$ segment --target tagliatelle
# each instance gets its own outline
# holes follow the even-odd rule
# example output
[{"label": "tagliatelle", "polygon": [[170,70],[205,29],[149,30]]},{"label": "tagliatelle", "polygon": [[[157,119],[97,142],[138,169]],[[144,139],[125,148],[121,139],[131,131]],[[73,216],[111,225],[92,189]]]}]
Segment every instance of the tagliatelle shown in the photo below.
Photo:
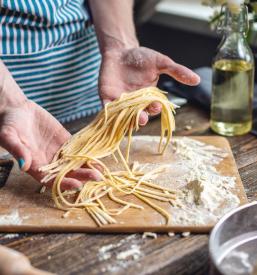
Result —
[{"label": "tagliatelle", "polygon": [[[153,201],[170,202],[175,201],[175,192],[167,188],[157,185],[150,181],[151,177],[155,174],[159,173],[163,170],[159,168],[148,173],[144,173],[139,169],[139,165],[135,162],[131,169],[128,163],[131,143],[132,132],[139,130],[139,117],[141,112],[154,102],[158,102],[162,105],[161,120],[161,131],[159,149],[159,153],[163,154],[171,139],[175,125],[173,113],[174,111],[174,105],[169,101],[164,93],[154,86],[129,93],[125,93],[118,99],[106,105],[104,109],[100,112],[92,123],[71,137],[71,139],[61,147],[50,164],[39,169],[47,174],[42,181],[44,183],[54,179],[52,190],[53,199],[57,207],[62,210],[85,209],[99,226],[105,225],[118,222],[113,217],[121,214],[129,208],[143,209],[143,206],[136,203],[125,200],[124,197],[134,196],[158,212],[165,217],[167,224],[170,220],[170,214]],[[94,164],[100,165],[103,170],[100,181],[90,181],[85,184],[81,190],[66,191],[62,191],[61,186],[62,181],[67,174],[85,165],[95,170]],[[117,163],[118,160],[124,166],[125,170],[121,171],[110,171],[102,159],[111,155]],[[125,159],[120,149],[121,142],[127,134],[128,140]],[[117,208],[111,209],[106,206],[106,198],[121,206]]]}]

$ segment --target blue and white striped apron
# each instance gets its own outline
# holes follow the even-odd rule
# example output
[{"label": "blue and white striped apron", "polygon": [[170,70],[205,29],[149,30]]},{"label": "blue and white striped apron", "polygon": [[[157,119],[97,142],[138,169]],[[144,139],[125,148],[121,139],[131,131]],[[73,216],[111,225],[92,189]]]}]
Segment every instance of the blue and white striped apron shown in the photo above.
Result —
[{"label": "blue and white striped apron", "polygon": [[0,57],[7,67],[16,81],[28,98],[36,102],[53,114],[56,118],[62,122],[66,122],[95,113],[101,108],[97,86],[99,69],[101,58],[93,25],[90,22],[89,15],[81,0],[0,0]]}]

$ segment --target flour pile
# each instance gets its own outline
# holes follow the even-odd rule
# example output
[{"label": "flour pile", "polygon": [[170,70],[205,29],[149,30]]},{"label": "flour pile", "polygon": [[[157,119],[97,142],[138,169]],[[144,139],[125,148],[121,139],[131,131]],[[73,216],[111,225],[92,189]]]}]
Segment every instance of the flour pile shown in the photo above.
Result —
[{"label": "flour pile", "polygon": [[[239,197],[235,194],[236,178],[220,174],[215,167],[228,155],[221,149],[190,138],[174,138],[172,144],[173,161],[170,163],[165,163],[165,169],[162,173],[151,179],[154,182],[164,186],[174,188],[178,190],[176,204],[171,205],[172,220],[172,224],[177,225],[203,225],[212,224],[230,210],[237,207],[240,203]],[[163,163],[150,163],[146,164],[142,164],[140,169],[143,171],[149,171],[159,166],[163,165]],[[157,137],[147,137],[141,136],[139,137],[134,137],[134,143],[145,139],[158,142]]]}]

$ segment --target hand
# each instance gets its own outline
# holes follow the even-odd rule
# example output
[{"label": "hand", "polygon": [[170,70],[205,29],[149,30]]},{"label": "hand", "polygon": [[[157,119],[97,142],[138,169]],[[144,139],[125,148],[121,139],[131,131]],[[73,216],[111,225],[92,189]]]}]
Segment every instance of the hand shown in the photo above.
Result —
[{"label": "hand", "polygon": [[[104,52],[102,62],[99,79],[99,88],[100,96],[104,104],[118,98],[123,92],[127,92],[150,86],[156,86],[159,79],[160,74],[167,74],[178,81],[187,85],[195,85],[199,84],[200,80],[199,76],[197,75],[189,69],[172,61],[169,57],[150,49],[142,47],[137,47],[139,48],[125,49],[115,48]],[[154,103],[146,110],[152,115],[157,114],[161,111],[161,107],[159,103]],[[142,112],[139,123],[144,126],[147,122],[148,118],[147,112]]]},{"label": "hand", "polygon": [[[24,100],[19,104],[9,105],[4,112],[0,113],[0,145],[10,152],[19,162],[22,166],[21,169],[27,172],[39,181],[43,178],[43,174],[38,171],[40,167],[49,163],[50,163],[57,150],[70,138],[69,132],[53,117],[49,113],[34,102],[28,100]],[[86,168],[81,168],[77,170],[69,173],[62,182],[62,188],[64,189],[79,188],[82,184],[81,180],[84,182],[90,179],[98,180],[99,176],[93,170]]]}]

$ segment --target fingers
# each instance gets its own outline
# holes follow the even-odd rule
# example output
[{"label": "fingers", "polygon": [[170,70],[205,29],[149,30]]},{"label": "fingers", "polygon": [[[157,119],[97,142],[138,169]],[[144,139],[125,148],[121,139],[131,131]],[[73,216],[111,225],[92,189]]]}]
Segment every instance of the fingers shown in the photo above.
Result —
[{"label": "fingers", "polygon": [[62,181],[61,185],[61,189],[63,190],[80,189],[83,185],[84,184],[80,181],[74,178],[64,178]]},{"label": "fingers", "polygon": [[157,68],[159,69],[160,73],[164,73],[167,74],[175,79],[180,82],[187,85],[192,86],[198,85],[200,82],[200,77],[195,73],[191,70],[184,66],[176,63],[168,57],[164,55],[160,54],[157,59]]},{"label": "fingers", "polygon": [[[148,116],[148,114],[152,115],[156,115],[160,113],[162,108],[161,104],[157,102],[153,102],[155,103],[150,104],[146,111],[142,111],[139,118],[139,125],[141,126],[145,126],[147,123],[149,119]],[[102,101],[104,106],[108,103],[112,101],[108,99],[103,99]],[[97,167],[96,168],[99,170]]]},{"label": "fingers", "polygon": [[104,167],[98,163],[94,161],[92,161],[91,163],[90,161],[90,166],[87,164],[86,163],[81,166],[81,168],[84,168],[91,169],[91,166],[98,170],[99,172],[103,173],[104,171]]},{"label": "fingers", "polygon": [[[72,171],[68,173],[62,181],[61,184],[61,189],[64,190],[78,189],[80,188],[89,181],[100,181],[101,179],[101,177],[100,172],[98,172],[88,168],[80,168],[75,171]],[[53,184],[53,180],[51,181],[46,183],[45,186],[51,188]]]},{"label": "fingers", "polygon": [[145,126],[147,124],[148,120],[148,115],[146,111],[142,111],[139,117],[139,125],[141,126]]},{"label": "fingers", "polygon": [[145,126],[147,123],[149,119],[149,115],[156,115],[160,113],[162,109],[162,105],[158,102],[152,102],[154,103],[150,104],[146,110],[147,111],[142,111],[139,118],[139,125],[141,126]]},{"label": "fingers", "polygon": [[77,189],[81,188],[87,181],[100,181],[101,179],[101,177],[100,172],[98,172],[92,169],[86,168],[80,168],[76,170],[69,172],[63,180],[61,184],[61,186],[62,190],[66,190]]},{"label": "fingers", "polygon": [[160,113],[162,109],[162,105],[158,102],[154,102],[148,106],[147,111],[150,115],[156,115]]},{"label": "fingers", "polygon": [[[149,106],[146,110],[141,112],[139,119],[139,125],[142,126],[146,125],[149,119],[148,118],[148,114],[152,115],[156,115],[160,113],[162,108],[160,103],[156,102],[155,102],[150,105]],[[103,98],[102,99],[103,106],[104,106],[112,101],[111,99]]]},{"label": "fingers", "polygon": [[[145,110],[141,112],[139,119],[139,125],[141,126],[145,126],[147,123],[149,119],[148,116],[148,114],[152,115],[156,115],[160,113],[162,109],[162,108],[161,104],[157,102],[153,102],[153,103],[149,105],[145,112]],[[103,105],[111,101],[108,100],[103,100]]]},{"label": "fingers", "polygon": [[22,171],[27,171],[30,169],[32,162],[32,157],[29,148],[27,148],[25,144],[23,144],[19,137],[18,137],[16,132],[13,129],[5,127],[7,128],[2,129],[0,133],[0,144],[16,158],[18,162],[19,166]]},{"label": "fingers", "polygon": [[69,172],[66,176],[69,177],[74,178],[81,181],[87,181],[91,180],[100,181],[101,179],[101,177],[100,172],[98,172],[88,168],[80,168],[74,171]]}]

